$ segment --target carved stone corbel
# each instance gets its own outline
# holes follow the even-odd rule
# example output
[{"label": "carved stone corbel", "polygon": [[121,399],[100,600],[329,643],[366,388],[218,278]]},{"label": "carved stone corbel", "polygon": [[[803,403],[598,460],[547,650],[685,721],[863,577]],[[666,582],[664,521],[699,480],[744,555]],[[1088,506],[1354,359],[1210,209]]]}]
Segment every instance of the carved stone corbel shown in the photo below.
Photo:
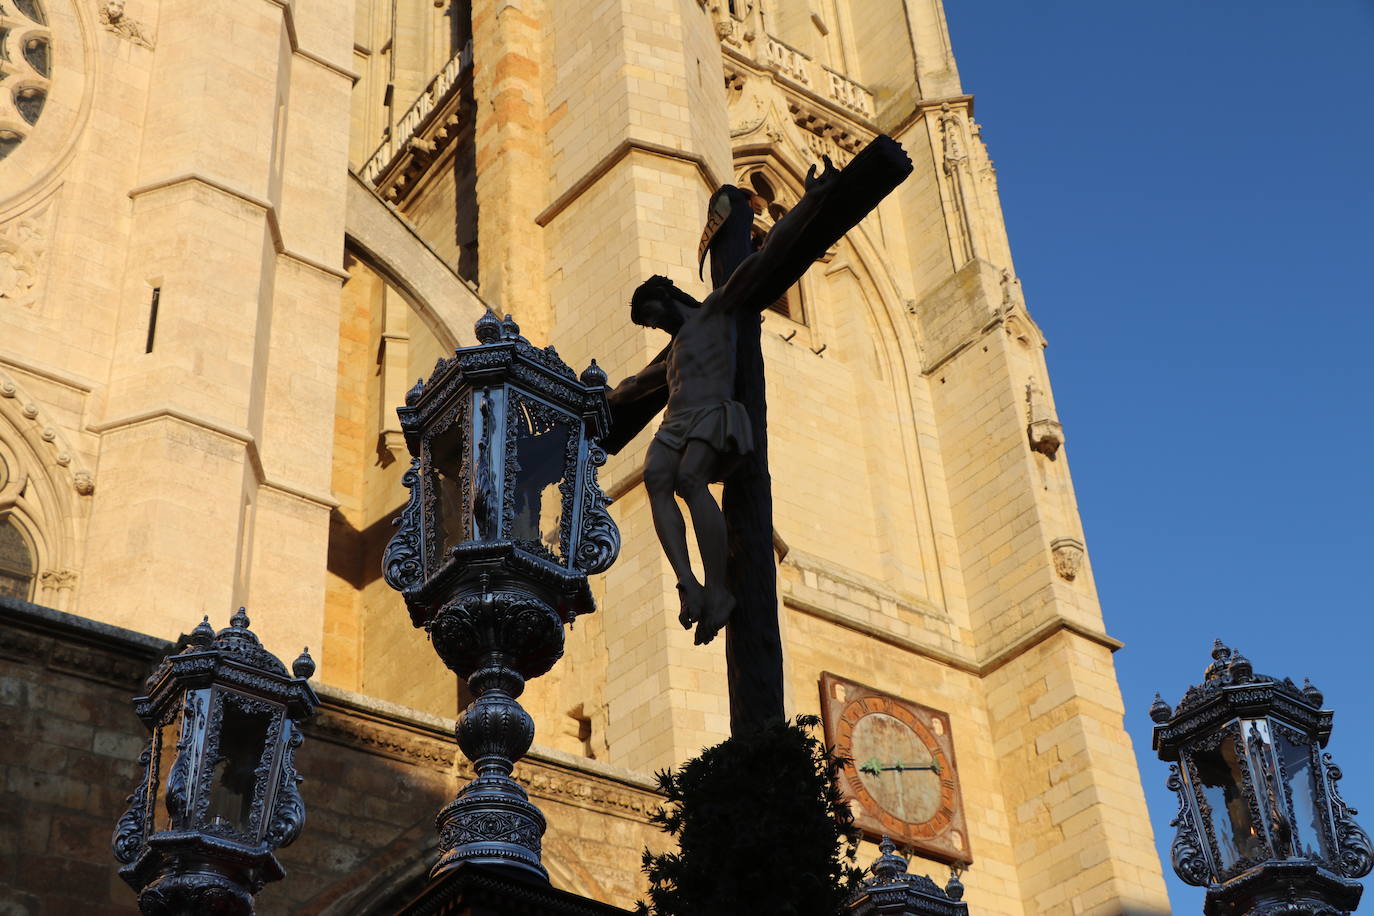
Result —
[{"label": "carved stone corbel", "polygon": [[1058,575],[1067,581],[1074,581],[1081,570],[1085,552],[1084,544],[1076,538],[1068,537],[1060,537],[1051,542],[1051,547],[1055,568]]},{"label": "carved stone corbel", "polygon": [[1031,449],[1053,460],[1064,441],[1063,429],[1056,416],[1043,390],[1032,376],[1027,385],[1027,399],[1029,412],[1028,435]]},{"label": "carved stone corbel", "polygon": [[44,587],[56,590],[68,590],[74,588],[77,580],[77,573],[73,570],[65,568],[61,569],[49,569],[42,572],[40,576],[40,582]]}]

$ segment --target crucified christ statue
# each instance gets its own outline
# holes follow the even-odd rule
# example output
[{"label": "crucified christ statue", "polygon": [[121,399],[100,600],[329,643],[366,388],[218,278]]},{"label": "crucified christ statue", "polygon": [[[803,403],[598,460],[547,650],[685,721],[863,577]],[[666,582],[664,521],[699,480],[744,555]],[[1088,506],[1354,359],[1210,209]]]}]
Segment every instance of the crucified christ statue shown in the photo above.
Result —
[{"label": "crucified christ statue", "polygon": [[[677,579],[683,628],[696,627],[694,642],[704,645],[726,627],[733,734],[783,719],[781,649],[777,626],[776,573],[772,550],[771,488],[766,464],[766,413],[759,316],[912,171],[911,162],[897,142],[880,135],[840,171],[826,157],[819,175],[814,165],[807,175],[803,197],[776,224],[756,252],[749,233],[754,217],[748,192],[727,185],[715,193],[700,255],[711,254],[714,290],[699,303],[661,275],[642,283],[631,299],[632,322],[667,331],[672,343],[642,371],[622,382],[611,394],[612,430],[601,444],[615,454],[667,403],[663,420],[648,448],[644,473],[655,529]],[[679,495],[688,507],[704,569],[704,583],[697,579],[688,556],[685,520],[676,502]],[[725,481],[724,512],[707,487],[711,482]]]}]

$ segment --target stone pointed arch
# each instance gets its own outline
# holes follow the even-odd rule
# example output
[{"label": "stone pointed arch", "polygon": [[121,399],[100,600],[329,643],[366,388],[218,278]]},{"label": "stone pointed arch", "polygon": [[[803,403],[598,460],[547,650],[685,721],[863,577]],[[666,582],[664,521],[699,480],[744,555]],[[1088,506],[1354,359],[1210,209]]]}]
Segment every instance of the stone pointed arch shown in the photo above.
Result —
[{"label": "stone pointed arch", "polygon": [[89,497],[94,489],[94,478],[83,466],[59,429],[50,421],[38,403],[10,376],[0,371],[0,456],[7,468],[6,480],[0,488],[0,516],[15,523],[32,547],[36,578],[33,594],[34,602],[61,610],[70,610],[79,567],[80,536],[89,514]]}]

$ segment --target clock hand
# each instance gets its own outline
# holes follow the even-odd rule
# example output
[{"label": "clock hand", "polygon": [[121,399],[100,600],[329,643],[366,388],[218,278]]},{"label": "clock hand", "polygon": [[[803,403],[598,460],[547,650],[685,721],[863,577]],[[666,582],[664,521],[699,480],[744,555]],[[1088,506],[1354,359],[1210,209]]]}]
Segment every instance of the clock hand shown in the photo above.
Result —
[{"label": "clock hand", "polygon": [[931,771],[937,774],[941,774],[941,768],[937,760],[925,765],[905,764],[899,760],[891,765],[885,765],[876,757],[868,760],[861,764],[859,768],[861,772],[877,776],[886,771],[895,771],[900,773],[907,771]]}]

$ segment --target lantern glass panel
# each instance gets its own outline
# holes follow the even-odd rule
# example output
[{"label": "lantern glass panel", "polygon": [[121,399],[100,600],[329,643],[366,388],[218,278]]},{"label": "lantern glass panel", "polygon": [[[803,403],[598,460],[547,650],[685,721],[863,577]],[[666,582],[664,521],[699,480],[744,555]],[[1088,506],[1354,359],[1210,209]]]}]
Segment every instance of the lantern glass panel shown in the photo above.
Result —
[{"label": "lantern glass panel", "polygon": [[562,533],[564,480],[575,475],[575,453],[569,453],[577,444],[574,438],[572,417],[532,399],[517,396],[513,401],[510,422],[515,428],[515,468],[507,468],[508,473],[515,472],[515,481],[511,538],[532,551],[558,559],[563,555]]},{"label": "lantern glass panel", "polygon": [[268,775],[262,764],[269,734],[273,727],[273,715],[266,710],[238,702],[225,693],[218,700],[222,704],[218,751],[214,763],[206,821],[207,827],[231,830],[246,835],[250,833],[253,802],[259,787],[259,768],[264,781]]},{"label": "lantern glass panel", "polygon": [[1234,735],[1228,735],[1217,747],[1200,751],[1192,758],[1195,777],[1210,811],[1210,818],[1223,870],[1229,870],[1244,860],[1263,856],[1265,852],[1263,840],[1256,825],[1244,789],[1243,769],[1246,763],[1238,756]]},{"label": "lantern glass panel", "polygon": [[461,424],[456,424],[429,441],[430,463],[433,473],[432,481],[436,491],[435,507],[436,543],[442,547],[432,558],[433,565],[441,563],[452,547],[468,539],[467,522],[467,498],[461,476],[467,432]]},{"label": "lantern glass panel", "polygon": [[177,704],[170,720],[159,726],[156,739],[156,758],[154,762],[155,769],[150,777],[151,783],[155,788],[151,802],[153,809],[153,831],[163,831],[177,828],[167,805],[166,783],[176,759],[183,721],[182,705]]},{"label": "lantern glass panel", "polygon": [[1280,732],[1277,736],[1277,747],[1281,757],[1293,808],[1293,842],[1298,855],[1313,858],[1324,858],[1326,854],[1326,834],[1322,826],[1322,817],[1318,805],[1319,789],[1315,779],[1315,769],[1313,765],[1314,750],[1306,744],[1296,744]]}]

